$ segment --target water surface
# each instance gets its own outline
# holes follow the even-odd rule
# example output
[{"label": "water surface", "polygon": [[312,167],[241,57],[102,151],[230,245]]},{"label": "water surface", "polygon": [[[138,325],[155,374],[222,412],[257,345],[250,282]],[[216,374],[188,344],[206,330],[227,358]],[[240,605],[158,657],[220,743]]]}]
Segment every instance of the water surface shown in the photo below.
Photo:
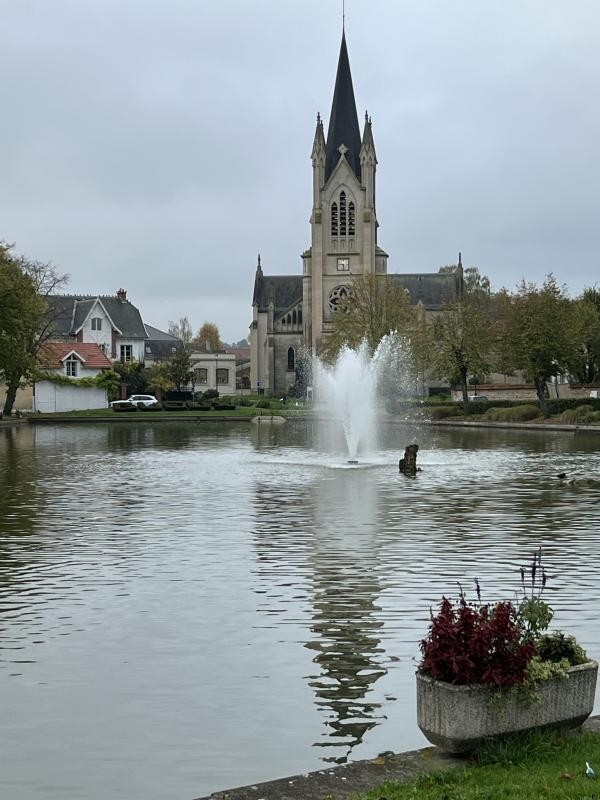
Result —
[{"label": "water surface", "polygon": [[[188,800],[218,789],[269,779],[424,743],[415,723],[414,673],[419,641],[426,630],[430,608],[443,593],[456,594],[458,580],[469,591],[478,576],[486,600],[511,597],[519,585],[517,568],[542,544],[551,578],[548,593],[561,627],[568,628],[596,656],[600,591],[597,575],[600,493],[593,483],[559,484],[557,472],[600,477],[600,437],[499,431],[425,430],[390,425],[385,428],[380,449],[355,468],[320,447],[317,427],[304,422],[271,427],[119,423],[111,425],[0,428],[0,796],[14,799],[107,800]],[[399,452],[417,436],[423,472],[413,481],[397,475]]]}]

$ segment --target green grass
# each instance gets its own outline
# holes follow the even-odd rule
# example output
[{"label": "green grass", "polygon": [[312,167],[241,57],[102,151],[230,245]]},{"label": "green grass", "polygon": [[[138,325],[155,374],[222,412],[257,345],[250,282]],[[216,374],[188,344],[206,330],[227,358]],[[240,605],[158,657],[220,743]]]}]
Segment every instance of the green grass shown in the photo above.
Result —
[{"label": "green grass", "polygon": [[585,776],[586,761],[590,762],[600,775],[600,736],[591,732],[564,737],[550,733],[538,732],[533,734],[517,736],[483,748],[478,757],[478,762],[463,767],[436,772],[408,783],[386,783],[368,793],[357,795],[354,800],[538,800],[600,800],[600,780],[591,780]]},{"label": "green grass", "polygon": [[128,412],[116,412],[109,408],[48,414],[40,414],[30,415],[34,418],[66,419],[71,418],[89,418],[114,419],[118,421],[129,420],[136,422],[143,421],[151,421],[156,418],[167,418],[172,419],[193,417],[200,419],[223,418],[229,417],[240,418],[250,418],[258,415],[267,416],[273,415],[288,416],[303,414],[305,410],[301,407],[282,405],[273,400],[271,409],[258,409],[254,407],[238,407],[234,410],[226,411],[213,410],[207,411],[190,411],[192,410],[146,412],[142,411]]}]

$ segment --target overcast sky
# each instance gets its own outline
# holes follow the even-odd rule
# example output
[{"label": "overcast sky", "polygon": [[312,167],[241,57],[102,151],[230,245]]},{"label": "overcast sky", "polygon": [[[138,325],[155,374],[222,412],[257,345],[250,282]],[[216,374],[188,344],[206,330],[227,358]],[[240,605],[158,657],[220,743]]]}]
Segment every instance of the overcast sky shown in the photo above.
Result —
[{"label": "overcast sky", "polygon": [[[310,244],[311,178],[310,154],[317,110],[328,122],[341,34],[341,0],[0,0],[0,96],[0,236],[34,259],[49,260],[70,276],[69,291],[108,294],[123,286],[148,323],[165,328],[169,320],[187,314],[195,330],[205,320],[215,321],[227,341],[247,336],[257,251],[267,274],[300,274],[300,253]],[[391,272],[432,271],[456,260],[461,249],[465,265],[477,265],[497,286],[514,287],[521,277],[538,281],[551,270],[575,291],[600,281],[600,2],[596,0],[346,0],[346,33],[361,128],[365,108],[372,117],[377,156],[379,243],[390,255]]]}]

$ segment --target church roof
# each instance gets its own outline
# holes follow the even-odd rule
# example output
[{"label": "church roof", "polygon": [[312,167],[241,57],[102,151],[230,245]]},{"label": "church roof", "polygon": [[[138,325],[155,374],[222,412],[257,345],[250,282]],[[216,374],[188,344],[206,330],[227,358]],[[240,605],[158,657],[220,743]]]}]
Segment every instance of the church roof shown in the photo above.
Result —
[{"label": "church roof", "polygon": [[454,273],[415,273],[413,274],[393,274],[389,275],[397,284],[407,290],[412,304],[422,303],[426,310],[440,310],[444,304],[457,298],[460,294],[461,289],[459,276]]},{"label": "church roof", "polygon": [[338,64],[334,93],[326,143],[325,180],[326,182],[340,159],[339,147],[343,145],[348,149],[344,156],[360,181],[361,173],[359,154],[361,147],[361,139],[351,74],[345,36],[343,32]]},{"label": "church roof", "polygon": [[302,276],[287,275],[283,276],[264,276],[261,271],[257,271],[254,290],[253,305],[257,305],[259,311],[267,311],[271,297],[272,297],[276,314],[281,313],[302,300],[303,294]]}]

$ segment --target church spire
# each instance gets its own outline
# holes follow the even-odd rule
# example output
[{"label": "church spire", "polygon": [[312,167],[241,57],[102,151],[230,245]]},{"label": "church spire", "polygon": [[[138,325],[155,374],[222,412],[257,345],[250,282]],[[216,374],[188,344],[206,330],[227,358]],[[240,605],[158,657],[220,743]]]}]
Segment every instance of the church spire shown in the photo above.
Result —
[{"label": "church spire", "polygon": [[326,149],[325,180],[326,182],[340,159],[341,152],[360,181],[361,173],[359,156],[361,145],[361,139],[345,36],[343,31],[337,70],[336,80],[327,136]]}]

